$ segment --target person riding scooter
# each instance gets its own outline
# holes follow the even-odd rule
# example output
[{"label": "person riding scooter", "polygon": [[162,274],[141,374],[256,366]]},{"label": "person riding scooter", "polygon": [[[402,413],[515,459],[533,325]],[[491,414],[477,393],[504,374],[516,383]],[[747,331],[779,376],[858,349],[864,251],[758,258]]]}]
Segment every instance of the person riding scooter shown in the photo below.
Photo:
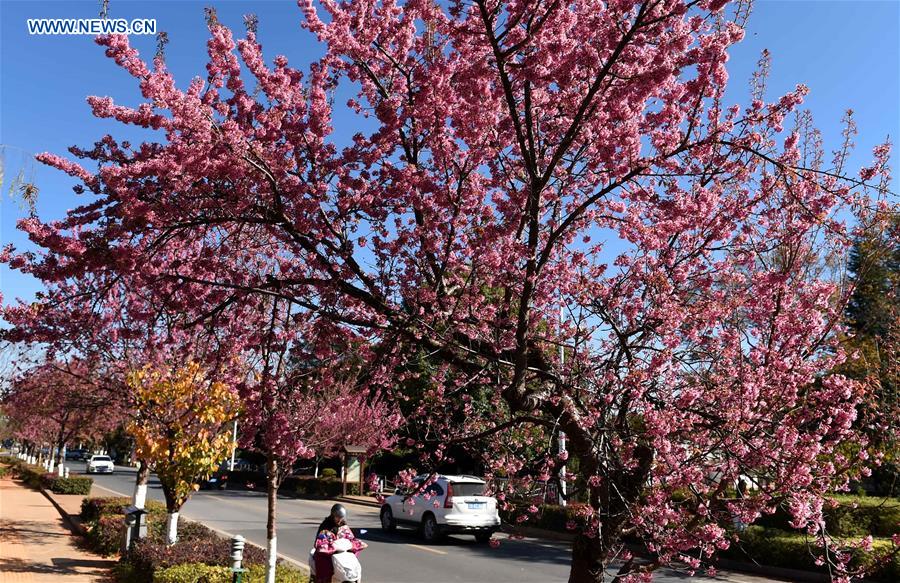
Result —
[{"label": "person riding scooter", "polygon": [[[351,582],[360,580],[359,563],[355,555],[368,545],[357,539],[350,528],[346,523],[347,513],[346,508],[339,504],[334,504],[328,517],[320,524],[317,534],[311,564],[311,570],[315,583],[330,583],[336,572],[336,568],[343,581]],[[346,579],[342,577],[353,577]]]}]

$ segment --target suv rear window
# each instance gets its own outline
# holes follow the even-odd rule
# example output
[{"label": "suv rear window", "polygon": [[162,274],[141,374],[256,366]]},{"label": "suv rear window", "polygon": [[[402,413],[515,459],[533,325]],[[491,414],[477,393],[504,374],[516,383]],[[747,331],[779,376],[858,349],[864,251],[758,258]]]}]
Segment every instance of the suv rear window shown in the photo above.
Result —
[{"label": "suv rear window", "polygon": [[486,488],[486,484],[482,483],[464,482],[452,482],[453,496],[479,496],[484,495]]}]

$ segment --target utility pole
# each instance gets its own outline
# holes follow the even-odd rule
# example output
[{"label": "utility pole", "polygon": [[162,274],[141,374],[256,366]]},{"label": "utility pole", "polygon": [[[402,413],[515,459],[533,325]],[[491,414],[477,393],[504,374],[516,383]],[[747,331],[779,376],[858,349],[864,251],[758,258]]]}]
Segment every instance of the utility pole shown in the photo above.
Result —
[{"label": "utility pole", "polygon": [[[566,497],[566,462],[564,462],[559,472],[559,504],[564,507],[567,505]],[[562,339],[562,324],[564,316],[564,308],[561,300],[560,304],[559,319],[560,342],[559,349],[560,371],[562,375],[565,358],[565,348]],[[564,432],[560,430],[558,434],[558,450],[560,454],[566,452],[566,437]]]},{"label": "utility pole", "polygon": [[237,432],[238,424],[237,419],[235,419],[233,425],[232,449],[229,468],[230,473],[234,471],[235,459],[236,452],[237,446]]}]

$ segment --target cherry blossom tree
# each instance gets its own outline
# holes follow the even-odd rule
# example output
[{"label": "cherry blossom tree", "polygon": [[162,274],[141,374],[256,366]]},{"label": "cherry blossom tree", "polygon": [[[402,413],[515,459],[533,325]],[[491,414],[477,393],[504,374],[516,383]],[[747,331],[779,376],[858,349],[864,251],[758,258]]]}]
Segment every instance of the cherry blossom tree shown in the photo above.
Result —
[{"label": "cherry blossom tree", "polygon": [[[27,253],[14,258],[14,265],[45,284],[33,302],[13,302],[3,309],[3,317],[12,327],[0,331],[0,336],[12,346],[46,352],[50,357],[61,354],[78,355],[82,362],[91,362],[101,369],[109,406],[122,412],[124,421],[140,422],[141,410],[137,405],[135,394],[127,381],[130,374],[150,364],[162,365],[176,356],[182,360],[188,358],[215,370],[224,361],[236,358],[242,348],[242,339],[252,335],[257,324],[252,318],[252,296],[241,302],[233,302],[226,314],[219,310],[216,317],[206,317],[201,327],[195,323],[203,308],[203,302],[168,303],[161,298],[173,295],[170,287],[151,285],[139,269],[130,274],[88,271],[102,264],[102,254],[81,254],[78,262],[42,262],[35,254]],[[133,504],[140,508],[144,506],[150,469],[148,461],[138,457]],[[205,296],[194,287],[194,298],[200,300]],[[165,261],[161,254],[157,254],[155,261]]]},{"label": "cherry blossom tree", "polygon": [[370,454],[393,445],[392,432],[400,425],[401,417],[377,392],[372,393],[355,382],[354,359],[346,357],[360,351],[334,349],[342,336],[332,325],[297,317],[286,302],[275,299],[268,302],[270,316],[266,332],[256,347],[248,347],[256,363],[241,390],[243,408],[241,446],[265,455],[267,483],[267,583],[274,583],[277,557],[277,492],[282,482],[298,459],[338,454],[343,446],[352,444],[366,447]]},{"label": "cherry blossom tree", "polygon": [[[51,467],[63,464],[65,447],[76,440],[92,441],[115,429],[122,419],[122,412],[117,406],[116,400],[109,398],[108,388],[96,370],[90,370],[86,363],[75,360],[66,362],[49,361],[21,372],[3,397],[2,405],[4,413],[10,422],[13,436],[26,441],[51,444]],[[98,410],[104,411],[102,415],[97,414]]]},{"label": "cherry blossom tree", "polygon": [[[277,299],[340,329],[349,338],[382,348],[370,385],[389,387],[410,377],[407,358],[425,353],[437,372],[417,408],[441,443],[529,442],[529,447],[485,455],[492,475],[558,482],[569,457],[577,461],[587,509],[576,531],[570,582],[602,581],[616,561],[621,580],[647,580],[654,568],[680,561],[698,569],[731,543],[730,526],[785,506],[798,526],[822,538],[823,497],[860,474],[865,459],[843,455],[841,445],[865,438],[853,427],[856,410],[869,396],[867,386],[829,372],[845,358],[836,341],[845,295],[810,262],[845,253],[853,230],[842,222],[848,211],[863,213],[885,193],[890,146],[878,146],[871,165],[854,173],[847,168],[848,147],[826,161],[822,140],[807,121],[786,128],[808,90],[803,86],[769,103],[765,91],[765,56],[746,107],[725,103],[728,49],[743,38],[747,4],[712,0],[622,0],[565,4],[550,0],[450,2],[445,8],[430,1],[300,1],[306,26],[325,46],[327,54],[304,75],[280,56],[267,66],[254,30],[238,41],[221,23],[211,22],[207,76],[180,90],[160,57],[148,65],[121,35],[98,38],[108,55],[136,79],[146,102],[131,108],[102,97],[88,98],[95,115],[158,131],[165,137],[135,146],[106,136],[92,149],[72,152],[97,170],[49,153],[38,159],[77,178],[94,200],[53,225],[29,218],[20,225],[43,250],[37,258],[6,252],[9,264],[56,277],[71,271],[102,278],[135,277],[196,319],[213,318],[245,297]],[[376,126],[341,149],[331,131],[331,91],[344,82],[359,89],[348,107]],[[756,482],[755,495],[730,500],[728,490],[742,476]],[[623,544],[625,536],[639,542],[649,560],[637,562]],[[550,444],[564,431],[570,449],[559,455]],[[473,406],[475,391],[490,407]]]}]

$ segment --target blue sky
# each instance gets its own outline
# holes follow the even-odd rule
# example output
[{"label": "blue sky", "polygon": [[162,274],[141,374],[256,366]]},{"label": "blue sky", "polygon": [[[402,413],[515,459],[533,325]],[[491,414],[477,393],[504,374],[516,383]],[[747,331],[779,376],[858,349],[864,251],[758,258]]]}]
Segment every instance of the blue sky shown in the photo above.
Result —
[{"label": "blue sky", "polygon": [[[830,151],[840,140],[840,119],[845,109],[853,108],[859,129],[854,165],[869,163],[871,148],[890,134],[896,143],[900,134],[900,0],[757,0],[745,40],[731,51],[729,101],[746,105],[747,82],[764,47],[773,53],[768,95],[772,100],[802,82],[812,89],[805,106],[810,109]],[[92,117],[84,98],[89,95],[110,95],[118,102],[133,105],[141,100],[135,81],[106,57],[90,36],[29,36],[25,25],[28,18],[92,18],[98,15],[98,1],[30,1],[0,0],[0,144],[6,145],[6,175],[0,205],[0,242],[22,245],[23,239],[15,229],[15,221],[26,214],[7,194],[7,185],[24,157],[45,151],[65,154],[69,145],[89,146],[107,132],[121,139],[139,139],[135,129]],[[321,55],[322,47],[299,26],[303,15],[292,0],[168,1],[110,0],[110,18],[155,18],[159,29],[168,32],[167,63],[182,87],[194,76],[204,74],[206,31],[203,6],[215,6],[221,22],[242,31],[242,15],[251,11],[259,16],[259,34],[267,59],[284,53],[293,65],[301,67]],[[38,212],[42,218],[56,218],[84,201],[71,192],[71,179],[53,170],[34,164],[34,179],[39,187]],[[6,303],[16,297],[30,298],[36,289],[36,282],[4,268],[0,268],[0,286]],[[359,120],[347,115],[336,116],[336,133],[346,135],[359,130]],[[132,37],[132,43],[146,56],[156,51],[154,36]],[[893,165],[900,172],[896,153]],[[337,104],[347,100],[338,95]]]}]

